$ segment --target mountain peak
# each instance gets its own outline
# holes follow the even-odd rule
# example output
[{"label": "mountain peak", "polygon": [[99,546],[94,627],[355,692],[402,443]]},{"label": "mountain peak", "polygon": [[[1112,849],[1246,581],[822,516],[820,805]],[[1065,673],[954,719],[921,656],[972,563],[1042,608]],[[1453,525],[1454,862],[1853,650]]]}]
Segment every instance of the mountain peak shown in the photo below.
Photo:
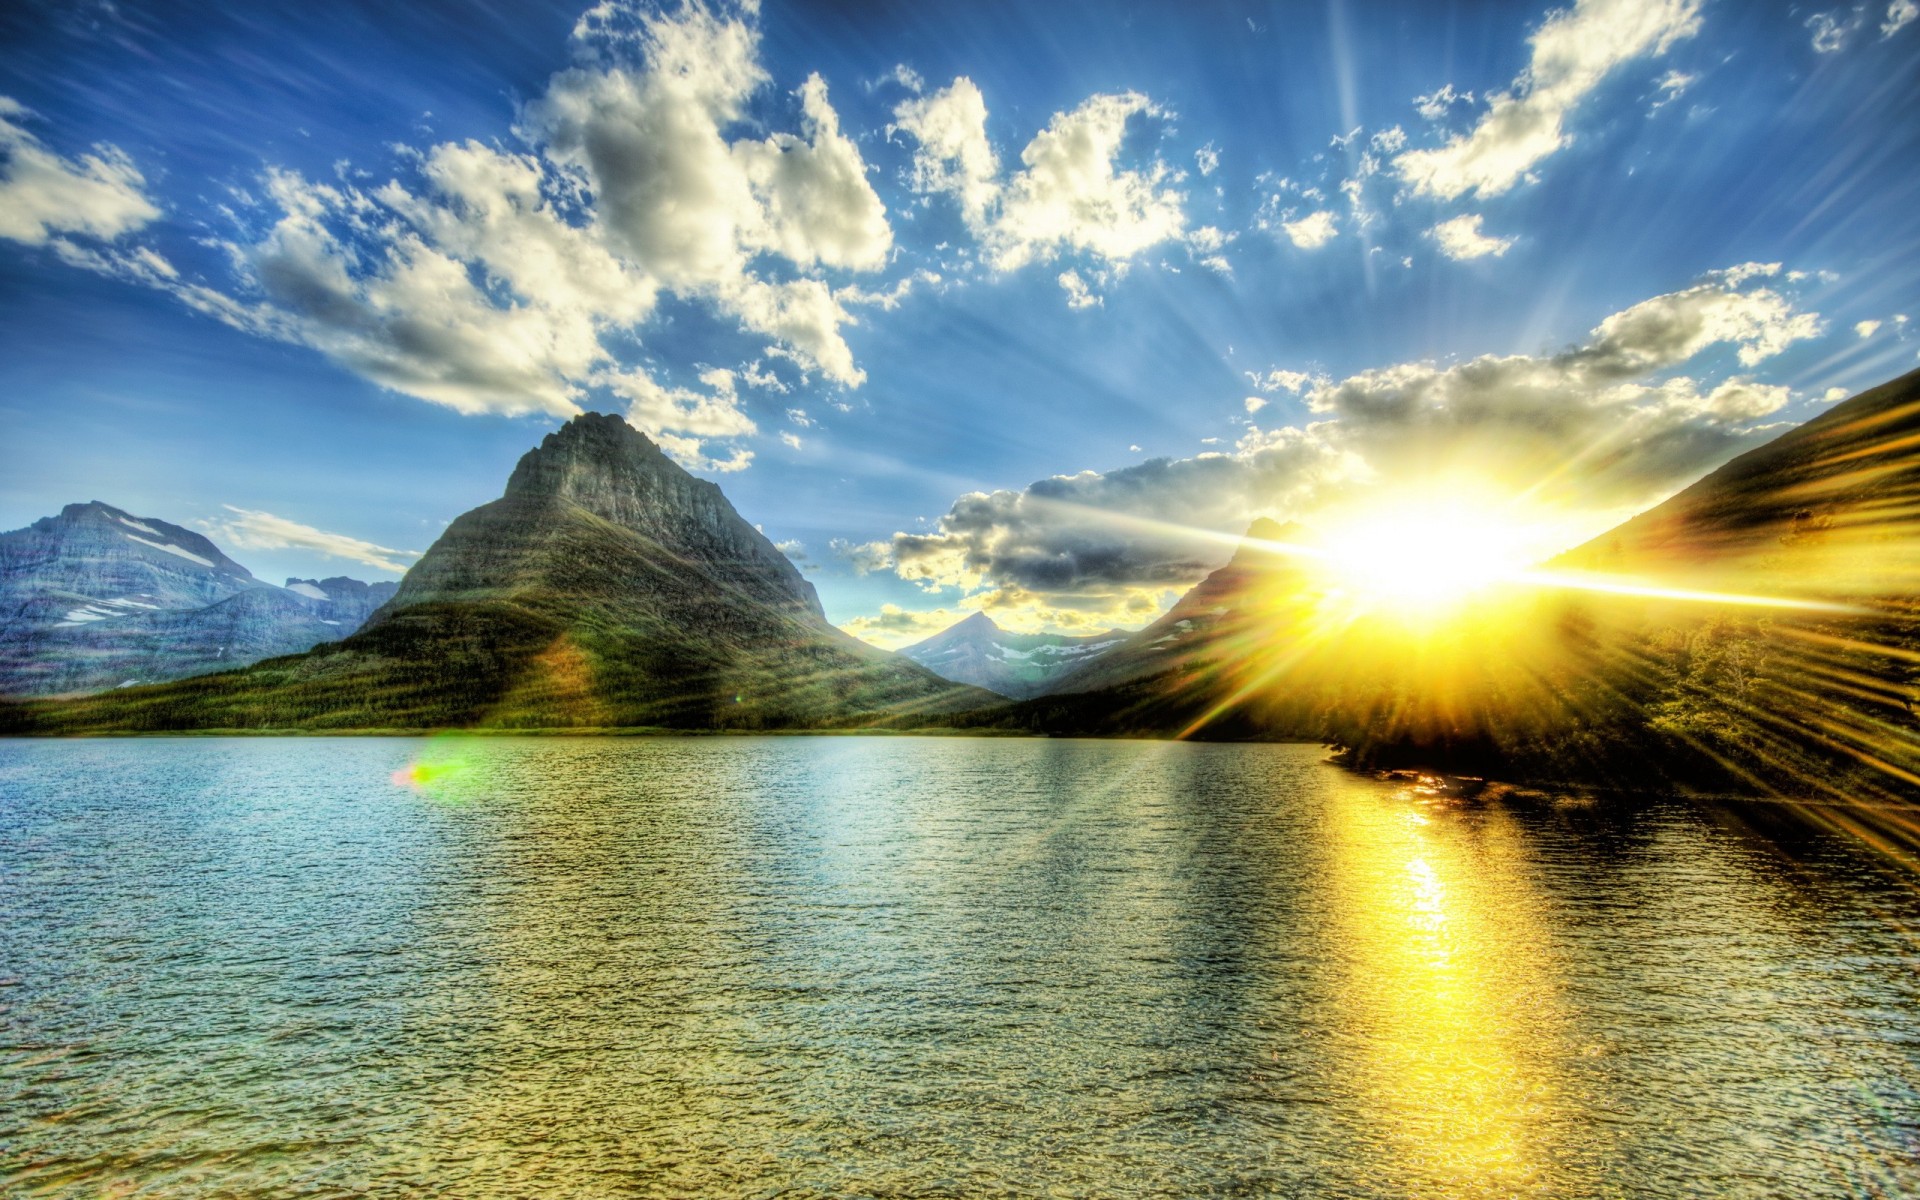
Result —
[{"label": "mountain peak", "polygon": [[523,455],[507,483],[506,495],[553,495],[578,501],[581,493],[604,491],[609,487],[631,487],[642,478],[680,471],[650,439],[616,415],[586,412],[575,416],[559,429],[546,435],[539,446]]},{"label": "mountain peak", "polygon": [[983,610],[973,614],[959,622],[950,629],[957,631],[976,632],[999,632],[1000,628]]}]

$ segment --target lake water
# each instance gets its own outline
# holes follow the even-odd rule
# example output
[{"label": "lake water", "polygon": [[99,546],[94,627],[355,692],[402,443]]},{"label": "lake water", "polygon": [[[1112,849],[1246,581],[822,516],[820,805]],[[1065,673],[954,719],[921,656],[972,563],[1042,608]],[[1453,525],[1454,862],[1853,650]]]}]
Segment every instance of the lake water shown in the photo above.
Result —
[{"label": "lake water", "polygon": [[1315,747],[893,738],[0,741],[0,1193],[84,1196],[1200,1196],[1880,1196],[1920,1194],[1920,904],[1909,880],[1838,837],[1763,837],[1735,819],[1674,801],[1636,807],[1550,800],[1463,803],[1341,773]]}]

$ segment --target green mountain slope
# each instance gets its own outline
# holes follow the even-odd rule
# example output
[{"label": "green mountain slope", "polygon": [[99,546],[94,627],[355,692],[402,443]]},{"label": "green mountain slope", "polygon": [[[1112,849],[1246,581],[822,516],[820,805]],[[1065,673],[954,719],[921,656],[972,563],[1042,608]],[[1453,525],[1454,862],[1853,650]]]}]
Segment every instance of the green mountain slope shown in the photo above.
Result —
[{"label": "green mountain slope", "polygon": [[352,638],[241,671],[69,702],[18,705],[2,718],[16,729],[51,732],[227,728],[666,727],[694,729],[815,727],[922,720],[998,701],[998,697],[940,679],[912,663],[859,642],[827,623],[812,588],[785,557],[734,511],[716,485],[693,478],[617,417],[588,414],[574,419],[521,459],[502,498],[460,516],[404,579],[397,594]]}]

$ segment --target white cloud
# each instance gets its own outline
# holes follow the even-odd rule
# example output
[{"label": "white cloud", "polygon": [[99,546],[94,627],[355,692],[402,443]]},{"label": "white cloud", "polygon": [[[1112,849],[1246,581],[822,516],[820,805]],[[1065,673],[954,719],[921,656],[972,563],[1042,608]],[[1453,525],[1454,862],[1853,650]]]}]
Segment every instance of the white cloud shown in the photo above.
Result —
[{"label": "white cloud", "polygon": [[1103,297],[1091,292],[1090,288],[1077,271],[1069,270],[1058,275],[1058,283],[1067,294],[1069,308],[1077,310],[1104,305]]},{"label": "white cloud", "polygon": [[1153,460],[1110,472],[1056,476],[1027,487],[963,495],[930,529],[866,545],[871,570],[883,565],[931,590],[959,589],[965,606],[1023,605],[1029,613],[1111,614],[1116,606],[1185,586],[1225,560],[1238,535],[1255,516],[1312,519],[1384,488],[1474,486],[1537,515],[1545,553],[1590,536],[1778,430],[1764,422],[1790,400],[1788,388],[1735,377],[1706,382],[1672,372],[1711,350],[1730,350],[1749,367],[1818,332],[1818,315],[1800,312],[1767,284],[1778,267],[1750,265],[1712,275],[1698,285],[1640,303],[1602,320],[1580,345],[1554,356],[1485,356],[1451,366],[1418,361],[1361,372],[1337,382],[1274,371],[1276,390],[1306,389],[1311,424],[1249,430],[1232,452]]},{"label": "white cloud", "polygon": [[1263,392],[1268,393],[1284,390],[1297,395],[1308,385],[1316,382],[1315,377],[1307,373],[1273,368],[1264,373],[1246,372],[1246,376],[1255,388]]},{"label": "white cloud", "polygon": [[1873,319],[1858,321],[1853,328],[1859,338],[1863,339],[1870,338],[1882,325],[1881,321]]},{"label": "white cloud", "polygon": [[1913,0],[1891,0],[1887,8],[1885,18],[1880,28],[1883,40],[1889,38],[1920,17],[1920,4]]},{"label": "white cloud", "polygon": [[145,193],[145,177],[124,152],[110,145],[96,145],[91,152],[72,160],[54,153],[20,123],[29,112],[13,99],[0,95],[0,199],[0,237],[39,246],[58,234],[74,234],[109,240],[145,226],[160,217],[160,210]]},{"label": "white cloud", "polygon": [[778,435],[779,440],[790,448],[796,450],[801,449],[803,444],[802,439],[796,434],[790,431],[781,431]]},{"label": "white cloud", "polygon": [[1282,222],[1281,227],[1291,242],[1298,248],[1310,250],[1319,248],[1337,236],[1338,231],[1334,215],[1330,211],[1320,210],[1295,220]]},{"label": "white cloud", "polygon": [[1463,214],[1434,226],[1429,232],[1444,255],[1455,260],[1469,260],[1489,256],[1502,256],[1513,244],[1513,239],[1488,236],[1482,232],[1482,216],[1478,214]]},{"label": "white cloud", "polygon": [[1000,195],[999,160],[986,134],[987,111],[983,95],[971,79],[962,75],[944,90],[902,103],[895,111],[895,128],[911,134],[918,144],[913,157],[912,187],[923,193],[950,193],[958,202],[964,219],[979,235],[987,226],[989,209]]},{"label": "white cloud", "polygon": [[1414,103],[1416,110],[1425,120],[1436,121],[1444,118],[1455,104],[1472,104],[1475,95],[1470,91],[1457,93],[1450,82],[1430,94],[1416,97]]},{"label": "white cloud", "polygon": [[1082,250],[1117,264],[1154,244],[1181,236],[1185,221],[1181,194],[1163,186],[1171,172],[1157,160],[1144,170],[1118,169],[1116,162],[1129,121],[1137,115],[1160,116],[1162,112],[1140,93],[1092,96],[1070,113],[1058,113],[1021,153],[1026,169],[1016,174],[1007,187],[991,247],[997,268],[1009,271],[1036,257],[1048,257],[1062,250]]},{"label": "white cloud", "polygon": [[1382,154],[1391,154],[1403,149],[1407,141],[1407,135],[1401,126],[1395,125],[1372,135],[1369,143],[1372,150]]},{"label": "white cloud", "polygon": [[1657,109],[1679,98],[1693,83],[1697,82],[1698,76],[1677,70],[1670,70],[1657,84],[1659,98],[1652,106]]},{"label": "white cloud", "polygon": [[1835,10],[1811,15],[1806,22],[1806,27],[1812,31],[1811,45],[1816,53],[1828,54],[1840,51],[1855,32],[1861,28],[1866,19],[1864,9],[1856,8],[1852,10]]},{"label": "white cloud", "polygon": [[1195,151],[1196,166],[1202,177],[1209,177],[1217,170],[1220,162],[1220,155],[1218,150],[1211,141]]},{"label": "white cloud", "polygon": [[[630,420],[690,468],[742,470],[751,452],[710,453],[707,442],[753,434],[730,371],[704,371],[698,387],[668,382],[634,363],[634,347],[663,293],[700,303],[764,341],[765,351],[847,388],[865,380],[841,331],[855,321],[844,305],[825,273],[877,271],[892,256],[892,231],[855,142],[842,131],[821,77],[808,76],[794,94],[795,132],[782,132],[756,108],[752,132],[741,134],[750,100],[768,84],[750,4],[685,4],[669,11],[609,0],[590,9],[576,27],[576,66],[558,73],[522,113],[522,153],[463,141],[405,153],[408,176],[365,191],[271,169],[264,180],[265,228],[223,244],[242,288],[235,296],[185,281],[152,251],[91,251],[60,241],[55,248],[68,262],[167,290],[191,306],[250,332],[312,347],[383,387],[470,413],[571,415],[595,392],[625,399]],[[98,182],[138,183],[105,158],[85,160]],[[757,361],[743,376],[753,386],[784,392],[787,386]],[[119,226],[95,216],[86,230],[106,236]],[[122,225],[148,217],[123,205]]]},{"label": "white cloud", "polygon": [[1257,413],[1269,403],[1264,397],[1256,396],[1247,396],[1243,402],[1245,410],[1248,414]]},{"label": "white cloud", "polygon": [[1157,158],[1139,168],[1120,166],[1119,159],[1128,127],[1137,117],[1158,118],[1167,115],[1141,93],[1093,95],[1069,112],[1058,112],[1020,153],[1022,168],[1004,180],[985,130],[987,111],[979,89],[964,76],[944,90],[897,107],[894,126],[917,139],[911,182],[918,192],[951,194],[995,270],[1010,271],[1066,253],[1086,253],[1117,269],[1146,248],[1181,237],[1185,228],[1184,195],[1171,186],[1175,172]]},{"label": "white cloud", "polygon": [[397,560],[418,558],[422,552],[393,549],[341,534],[331,533],[266,512],[223,505],[234,516],[214,521],[197,522],[212,536],[240,549],[273,550],[292,549],[314,552],[328,557],[355,562],[397,575],[403,574],[409,564]]},{"label": "white cloud", "polygon": [[[1530,63],[1506,92],[1490,94],[1488,110],[1470,133],[1454,137],[1438,148],[1409,150],[1394,159],[1395,169],[1415,191],[1445,200],[1476,192],[1483,197],[1502,193],[1519,183],[1536,164],[1569,143],[1564,120],[1609,74],[1633,59],[1663,53],[1676,41],[1690,36],[1699,29],[1699,0],[1578,0],[1572,8],[1553,12],[1532,37]],[[1438,96],[1420,101],[1424,114]]]},{"label": "white cloud", "polygon": [[1830,404],[1845,399],[1850,394],[1845,387],[1834,386],[1826,390],[1822,397],[1822,401]]}]

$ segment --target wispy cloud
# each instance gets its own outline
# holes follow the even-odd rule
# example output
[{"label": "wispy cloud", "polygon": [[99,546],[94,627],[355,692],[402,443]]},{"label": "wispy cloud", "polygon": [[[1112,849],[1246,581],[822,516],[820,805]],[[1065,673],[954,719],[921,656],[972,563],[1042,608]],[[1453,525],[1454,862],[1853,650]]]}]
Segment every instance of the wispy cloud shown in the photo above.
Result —
[{"label": "wispy cloud", "polygon": [[422,552],[389,548],[343,534],[329,532],[263,511],[245,509],[232,505],[222,505],[234,516],[199,523],[214,538],[243,549],[272,550],[294,549],[313,552],[329,557],[358,563],[397,575],[404,573],[410,564],[399,560],[418,558]]}]

